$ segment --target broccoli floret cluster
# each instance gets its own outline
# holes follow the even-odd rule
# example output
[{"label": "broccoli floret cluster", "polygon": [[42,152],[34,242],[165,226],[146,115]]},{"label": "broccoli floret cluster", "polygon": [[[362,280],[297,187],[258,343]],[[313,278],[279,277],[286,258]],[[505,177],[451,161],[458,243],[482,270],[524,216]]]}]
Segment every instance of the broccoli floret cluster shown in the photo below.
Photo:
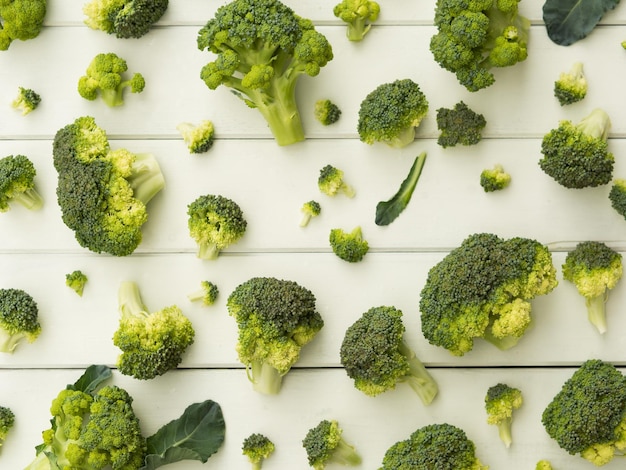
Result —
[{"label": "broccoli floret cluster", "polygon": [[352,231],[345,231],[340,228],[331,229],[329,236],[329,244],[334,254],[341,259],[351,263],[361,262],[369,250],[369,244],[363,236],[361,227],[357,226]]},{"label": "broccoli floret cluster", "polygon": [[300,227],[306,227],[309,223],[311,219],[320,215],[321,211],[321,206],[318,201],[311,200],[306,202],[301,206],[301,210],[302,216],[300,222]]},{"label": "broccoli floret cluster", "polygon": [[203,280],[201,283],[201,287],[197,290],[188,295],[188,299],[193,302],[197,302],[200,301],[203,305],[208,306],[213,305],[217,299],[219,293],[219,289],[217,285],[210,281]]},{"label": "broccoli floret cluster", "polygon": [[16,347],[25,340],[30,343],[34,342],[39,336],[42,329],[39,320],[39,310],[38,305],[31,295],[22,289],[12,288],[0,289],[0,352],[7,353],[13,353]]},{"label": "broccoli floret cluster", "polygon": [[511,183],[511,175],[505,171],[502,165],[497,164],[492,168],[483,170],[480,175],[480,184],[485,192],[492,192],[504,189]]},{"label": "broccoli floret cluster", "polygon": [[261,470],[262,467],[265,460],[268,459],[275,450],[275,444],[266,436],[260,433],[253,433],[244,439],[242,445],[242,454],[247,457],[251,465],[252,470]]},{"label": "broccoli floret cluster", "polygon": [[87,275],[80,270],[75,270],[70,273],[66,274],[66,285],[76,292],[76,294],[82,297],[86,283],[89,281]]},{"label": "broccoli floret cluster", "polygon": [[197,124],[186,122],[179,123],[176,127],[183,139],[190,153],[195,154],[205,153],[212,148],[215,136],[215,129],[212,121],[208,120],[204,120]]},{"label": "broccoli floret cluster", "polygon": [[346,466],[356,466],[360,464],[362,460],[355,447],[347,442],[343,436],[343,430],[339,425],[338,421],[324,419],[314,427],[309,429],[301,443],[306,451],[309,465],[316,470],[324,470],[327,465],[335,463]]},{"label": "broccoli floret cluster", "polygon": [[29,210],[39,210],[43,205],[43,198],[36,188],[35,183],[36,170],[34,165],[30,159],[23,155],[10,155],[0,159],[0,212],[5,212],[9,211],[11,207],[11,203],[17,203]]},{"label": "broccoli floret cluster", "polygon": [[333,10],[334,15],[346,24],[347,28],[346,34],[348,39],[356,42],[361,41],[370,30],[373,23],[377,22],[380,12],[380,5],[376,1],[370,0],[343,0],[336,5]]},{"label": "broccoli floret cluster", "polygon": [[611,205],[614,210],[620,215],[626,219],[626,179],[615,179],[612,184],[609,193],[608,197]]},{"label": "broccoli floret cluster", "polygon": [[83,12],[86,16],[84,23],[92,29],[102,31],[114,35],[118,38],[140,38],[149,32],[153,26],[163,15],[168,8],[169,0],[91,0],[83,6]]},{"label": "broccoli floret cluster", "polygon": [[499,436],[501,440],[508,449],[513,441],[512,434],[513,412],[522,406],[523,398],[521,390],[504,383],[499,383],[488,388],[485,398],[485,410],[487,414],[487,422],[488,424],[497,426]]},{"label": "broccoli floret cluster", "polygon": [[482,132],[486,125],[486,120],[484,116],[474,111],[462,101],[461,101],[452,108],[438,108],[436,115],[436,121],[440,133],[437,140],[438,145],[444,148],[456,146],[458,144],[467,146],[474,145],[481,141],[482,137]]},{"label": "broccoli floret cluster", "polygon": [[339,194],[343,194],[351,198],[355,196],[356,192],[352,186],[346,183],[343,170],[340,169],[332,165],[328,164],[321,168],[318,178],[318,187],[321,192],[329,196],[333,197]]},{"label": "broccoli floret cluster", "polygon": [[20,40],[24,41],[36,38],[40,33],[42,29],[44,19],[47,12],[47,0],[12,0],[0,2],[0,50],[7,50],[14,40]]},{"label": "broccoli floret cluster", "polygon": [[30,113],[36,109],[39,105],[41,101],[41,97],[38,93],[33,90],[29,88],[19,87],[17,95],[11,104],[12,107],[22,112],[22,115],[26,115]]},{"label": "broccoli floret cluster", "polygon": [[337,122],[340,118],[342,112],[340,108],[335,103],[328,99],[322,99],[316,101],[314,108],[314,116],[322,125],[327,126],[331,125]]},{"label": "broccoli floret cluster", "polygon": [[563,106],[575,103],[585,98],[588,90],[588,83],[583,68],[583,62],[575,62],[569,71],[562,72],[554,84],[554,95],[562,106]]},{"label": "broccoli floret cluster", "polygon": [[13,411],[8,407],[4,406],[0,406],[0,446],[1,448],[15,424],[15,415]]}]

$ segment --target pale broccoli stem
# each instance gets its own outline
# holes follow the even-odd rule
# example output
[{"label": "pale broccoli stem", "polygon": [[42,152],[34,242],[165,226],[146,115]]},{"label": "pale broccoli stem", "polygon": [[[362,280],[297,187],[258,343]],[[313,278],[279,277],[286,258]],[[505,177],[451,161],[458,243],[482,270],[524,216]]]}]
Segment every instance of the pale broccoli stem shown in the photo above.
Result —
[{"label": "pale broccoli stem", "polygon": [[599,333],[603,334],[607,332],[606,309],[606,302],[608,298],[608,289],[602,295],[586,298],[586,303],[589,321],[598,329]]},{"label": "pale broccoli stem", "polygon": [[264,394],[275,395],[279,393],[282,384],[283,374],[281,374],[272,366],[262,361],[254,361],[246,367],[246,371],[248,378],[252,383],[254,390]]},{"label": "pale broccoli stem", "polygon": [[147,153],[138,153],[132,166],[132,173],[127,179],[132,189],[135,198],[146,204],[164,187],[165,183],[164,177],[159,165],[154,155]]},{"label": "pale broccoli stem", "polygon": [[430,404],[438,393],[438,385],[412,349],[408,347],[404,341],[400,341],[399,352],[407,358],[409,369],[409,373],[400,380],[406,383],[412,388],[422,401],[424,405]]},{"label": "pale broccoli stem", "polygon": [[120,285],[118,292],[118,298],[120,310],[122,315],[128,317],[147,317],[151,314],[143,301],[137,284],[133,281],[123,281]]}]

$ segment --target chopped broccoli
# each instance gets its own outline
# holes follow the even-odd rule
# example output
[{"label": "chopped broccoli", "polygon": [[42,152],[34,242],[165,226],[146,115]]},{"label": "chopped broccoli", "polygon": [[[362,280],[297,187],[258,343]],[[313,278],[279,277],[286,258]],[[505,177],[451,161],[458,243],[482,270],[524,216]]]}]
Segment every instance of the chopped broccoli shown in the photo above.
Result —
[{"label": "chopped broccoli", "polygon": [[11,105],[13,108],[18,110],[22,112],[22,115],[26,115],[35,110],[39,105],[41,101],[41,96],[37,93],[34,90],[22,87],[19,87],[17,97],[12,101]]},{"label": "chopped broccoli", "polygon": [[219,293],[218,286],[212,282],[204,280],[205,281],[201,281],[201,288],[198,290],[188,295],[188,299],[193,302],[201,301],[203,305],[208,306],[213,305],[215,302]]},{"label": "chopped broccoli", "polygon": [[7,50],[14,40],[20,40],[24,41],[36,38],[40,33],[42,29],[43,23],[47,10],[47,0],[11,0],[0,2],[0,50]]},{"label": "chopped broccoli", "polygon": [[492,168],[483,170],[480,175],[480,184],[485,192],[492,192],[504,189],[510,184],[511,179],[511,175],[505,171],[502,165],[497,164]]},{"label": "chopped broccoli", "polygon": [[404,338],[405,329],[402,319],[403,312],[392,306],[382,306],[369,309],[346,330],[340,349],[340,359],[348,376],[353,379],[355,388],[370,396],[375,396],[395,388],[398,383],[407,383],[420,398],[425,405],[429,405],[438,393],[438,385],[414,352],[407,344]]},{"label": "chopped broccoli", "polygon": [[217,58],[203,67],[201,71],[201,78],[212,91],[222,84],[229,88],[250,107],[258,109],[266,121],[277,143],[282,146],[293,144],[304,140],[305,138],[295,93],[298,80],[302,75],[317,76],[322,68],[333,58],[332,47],[327,38],[316,30],[312,21],[300,17],[289,7],[277,0],[233,0],[218,8],[215,14],[199,32],[197,39],[198,48],[217,54]]},{"label": "chopped broccoli", "polygon": [[197,124],[186,122],[179,123],[176,128],[179,132],[188,148],[189,152],[193,154],[198,154],[207,152],[213,146],[215,134],[213,122],[209,120],[204,120]]},{"label": "chopped broccoli", "polygon": [[275,450],[275,444],[266,436],[260,433],[253,433],[244,439],[242,446],[242,454],[247,457],[252,466],[251,465],[252,470],[261,470],[264,461],[271,456],[271,455]]},{"label": "chopped broccoli", "polygon": [[336,420],[327,420],[325,419],[309,430],[302,441],[302,445],[306,451],[309,465],[316,470],[324,470],[326,466],[332,463],[348,466],[356,466],[360,464],[362,460],[355,448],[344,439],[343,435],[343,430]]},{"label": "chopped broccoli", "polygon": [[416,128],[421,124],[429,109],[429,104],[419,85],[410,79],[402,79],[380,85],[367,95],[360,105],[358,116],[357,130],[361,141],[370,144],[381,142],[391,147],[402,148],[414,141]]},{"label": "chopped broccoli", "polygon": [[338,168],[328,164],[321,169],[318,178],[318,187],[322,193],[332,197],[336,196],[338,194],[343,194],[351,198],[355,196],[356,193],[353,187],[349,185],[345,182],[343,170],[338,169]]},{"label": "chopped broccoli", "polygon": [[302,217],[300,221],[300,227],[306,227],[312,218],[319,216],[321,212],[321,206],[316,200],[311,200],[304,203],[301,207]]},{"label": "chopped broccoli", "polygon": [[39,322],[39,310],[36,302],[31,295],[21,289],[11,288],[0,289],[0,352],[7,353],[13,353],[18,344],[24,340],[30,343],[34,342],[39,336],[41,332],[41,326]]},{"label": "chopped broccoli", "polygon": [[468,236],[459,247],[452,250],[438,263],[430,269],[419,302],[422,332],[431,344],[443,347],[455,355],[461,356],[472,349],[475,338],[483,338],[501,349],[507,349],[517,344],[531,323],[531,300],[537,296],[548,294],[555,288],[558,282],[550,251],[536,240],[518,237],[505,240],[489,233],[479,233]]},{"label": "chopped broccoli", "polygon": [[485,398],[485,408],[487,415],[487,422],[488,424],[497,426],[500,438],[507,448],[513,443],[512,430],[513,414],[514,410],[520,408],[523,402],[523,398],[521,390],[503,383],[499,383],[488,388]]},{"label": "chopped broccoli", "polygon": [[84,23],[93,30],[100,30],[122,39],[139,38],[148,33],[156,22],[161,18],[168,8],[169,0],[91,0],[83,6],[83,12],[86,16]]},{"label": "chopped broccoli", "polygon": [[607,331],[606,314],[605,304],[609,295],[609,291],[613,289],[622,277],[623,273],[622,257],[620,253],[609,247],[604,243],[596,241],[588,241],[577,244],[575,248],[567,254],[565,261],[562,267],[563,278],[575,286],[579,294],[585,298],[589,322],[602,334]]},{"label": "chopped broccoli", "polygon": [[369,243],[363,238],[361,226],[357,226],[352,231],[347,232],[342,229],[338,228],[331,229],[329,237],[329,243],[333,253],[341,259],[348,262],[354,263],[362,261],[362,260],[369,250]]},{"label": "chopped broccoli", "polygon": [[495,77],[491,70],[495,67],[509,67],[527,59],[527,44],[530,28],[530,21],[518,13],[518,0],[478,0],[470,2],[455,0],[439,0],[436,5],[434,20],[438,32],[430,40],[430,49],[436,62],[444,69],[456,74],[458,82],[472,92],[488,87],[495,82]]},{"label": "chopped broccoli", "polygon": [[43,205],[43,198],[36,188],[35,183],[36,170],[31,160],[27,157],[23,155],[10,155],[0,159],[0,212],[7,212],[10,208],[10,203],[14,202],[19,204],[30,210],[39,210]]},{"label": "chopped broccoli", "polygon": [[254,277],[236,287],[226,300],[229,314],[235,318],[238,326],[238,342],[236,348],[240,360],[246,367],[247,374],[255,390],[267,394],[276,394],[280,391],[283,378],[299,358],[302,347],[313,340],[325,323],[316,309],[314,293],[293,281],[276,279],[272,277]]},{"label": "chopped broccoli", "polygon": [[543,137],[541,149],[543,157],[539,162],[540,168],[558,183],[567,188],[578,188],[595,187],[607,184],[611,181],[614,165],[614,155],[608,150],[608,136],[611,125],[610,119],[606,112],[601,109],[596,108],[576,125],[568,120],[562,120],[557,128],[551,130]]},{"label": "chopped broccoli", "polygon": [[82,297],[85,285],[88,281],[88,276],[80,270],[74,270],[73,272],[66,274],[66,285],[72,289],[77,294]]},{"label": "chopped broccoli", "polygon": [[487,470],[489,467],[482,464],[476,455],[475,444],[462,429],[447,423],[437,423],[424,426],[413,432],[408,439],[393,444],[386,452],[383,458],[382,467],[378,470],[395,470],[400,469],[423,470],[441,469],[458,470]]},{"label": "chopped broccoli", "polygon": [[588,83],[583,71],[583,64],[580,62],[575,62],[569,71],[561,73],[554,84],[554,95],[562,106],[572,104],[582,100],[586,96],[588,88]]},{"label": "chopped broccoli", "polygon": [[597,466],[601,466],[610,462],[614,456],[623,456],[626,443],[626,377],[612,364],[596,359],[589,359],[582,364],[564,384],[561,389],[543,411],[542,422],[547,433],[563,449],[572,455],[578,455]]},{"label": "chopped broccoli", "polygon": [[463,101],[459,101],[452,109],[444,108],[437,109],[436,119],[437,125],[440,132],[437,142],[442,148],[452,147],[458,144],[467,146],[474,145],[481,141],[482,137],[482,132],[486,125],[486,120],[484,116],[472,110]]},{"label": "chopped broccoli", "polygon": [[197,245],[197,255],[199,259],[210,260],[216,259],[222,250],[239,241],[245,233],[247,226],[247,222],[239,205],[230,199],[220,195],[201,195],[188,205],[188,227],[190,235],[195,241]]},{"label": "chopped broccoli", "polygon": [[347,25],[347,38],[351,41],[359,41],[363,40],[364,36],[370,31],[372,24],[376,22],[380,13],[380,5],[376,2],[372,0],[341,0],[333,9],[333,14]]},{"label": "chopped broccoli", "polygon": [[7,438],[9,433],[15,424],[15,415],[11,409],[4,406],[0,406],[0,446],[1,448]]},{"label": "chopped broccoli", "polygon": [[335,103],[328,99],[323,99],[316,101],[314,109],[314,116],[322,125],[327,126],[336,123],[339,119],[341,115],[342,111]]},{"label": "chopped broccoli", "polygon": [[553,470],[553,468],[550,461],[546,460],[547,459],[543,459],[537,462],[535,470]]},{"label": "chopped broccoli", "polygon": [[136,73],[130,78],[125,79],[124,75],[128,68],[126,60],[113,53],[100,53],[93,58],[86,70],[86,74],[80,77],[78,81],[77,90],[81,97],[91,101],[95,100],[99,97],[110,107],[122,106],[124,102],[123,94],[126,88],[129,88],[132,93],[141,93],[145,87],[145,80],[142,74]]},{"label": "chopped broccoli", "polygon": [[125,281],[120,284],[118,298],[120,313],[119,325],[113,336],[113,344],[122,351],[117,360],[117,367],[121,373],[142,380],[152,379],[176,368],[182,361],[184,353],[194,341],[195,332],[192,323],[177,306],[173,305],[151,313],[144,304],[137,284],[132,281]]}]

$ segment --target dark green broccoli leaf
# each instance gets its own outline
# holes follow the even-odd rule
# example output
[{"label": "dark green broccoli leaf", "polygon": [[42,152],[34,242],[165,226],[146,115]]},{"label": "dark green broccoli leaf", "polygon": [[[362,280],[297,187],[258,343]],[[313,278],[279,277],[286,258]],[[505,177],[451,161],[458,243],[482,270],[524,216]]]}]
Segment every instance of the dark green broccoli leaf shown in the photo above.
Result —
[{"label": "dark green broccoli leaf", "polygon": [[606,12],[613,9],[619,4],[619,0],[546,0],[543,6],[543,18],[549,38],[558,45],[567,46],[586,37],[595,28]]}]

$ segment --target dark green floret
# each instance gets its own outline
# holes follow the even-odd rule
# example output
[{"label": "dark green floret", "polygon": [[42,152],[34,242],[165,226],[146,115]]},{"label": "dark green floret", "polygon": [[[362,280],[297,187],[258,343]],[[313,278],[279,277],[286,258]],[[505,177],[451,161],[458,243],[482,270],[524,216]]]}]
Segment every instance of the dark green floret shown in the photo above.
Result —
[{"label": "dark green floret", "polygon": [[372,26],[378,19],[380,12],[380,4],[372,0],[343,0],[336,5],[333,10],[334,16],[340,19],[346,24],[347,28],[346,34],[348,39],[356,42],[361,41],[370,30]]},{"label": "dark green floret", "polygon": [[0,406],[0,446],[1,448],[15,424],[15,415],[11,409],[4,406]]},{"label": "dark green floret", "polygon": [[575,103],[585,98],[588,90],[588,83],[583,70],[583,66],[582,62],[575,62],[569,71],[562,72],[554,84],[554,94],[561,106],[563,106]]},{"label": "dark green floret", "polygon": [[26,115],[35,110],[39,105],[41,101],[41,96],[36,92],[34,90],[22,87],[19,87],[17,97],[12,101],[11,105],[13,108],[18,110],[22,112],[22,115]]},{"label": "dark green floret", "polygon": [[30,294],[21,289],[11,288],[0,289],[0,352],[7,353],[13,353],[20,342],[26,341],[30,343],[34,342],[39,336],[41,332],[41,326],[39,322],[39,311],[37,303]]},{"label": "dark green floret", "polygon": [[74,270],[73,272],[66,274],[66,285],[76,292],[76,294],[82,297],[85,285],[88,281],[88,276],[80,270]]},{"label": "dark green floret", "polygon": [[337,122],[340,118],[341,114],[341,110],[335,103],[328,99],[324,99],[316,101],[314,109],[314,116],[322,125],[327,126],[331,125]]},{"label": "dark green floret", "polygon": [[36,38],[40,33],[42,29],[44,20],[47,10],[47,0],[5,0],[0,3],[0,50],[7,50],[14,40],[19,40],[24,41]]},{"label": "dark green floret", "polygon": [[31,160],[27,157],[23,155],[10,155],[0,159],[0,212],[5,212],[9,211],[11,207],[11,203],[17,203],[29,210],[39,210],[43,205],[43,198],[36,188],[35,183],[36,170]]},{"label": "dark green floret", "polygon": [[100,30],[124,39],[133,38],[139,38],[147,34],[168,9],[169,0],[91,0],[83,6],[83,12],[86,16],[84,21],[86,25],[95,30]]},{"label": "dark green floret", "polygon": [[626,179],[615,179],[613,183],[609,192],[609,200],[613,209],[619,214],[626,219]]},{"label": "dark green floret", "polygon": [[343,435],[343,430],[336,420],[328,420],[324,419],[317,425],[309,430],[303,440],[302,444],[307,454],[308,462],[309,466],[317,470],[324,470],[329,464],[337,464],[347,466],[356,466],[360,464],[362,460],[355,448],[344,439]]},{"label": "dark green floret", "polygon": [[497,164],[492,168],[483,170],[480,175],[480,184],[485,192],[492,192],[504,189],[510,184],[511,179],[511,175],[505,171],[502,165]]},{"label": "dark green floret", "polygon": [[363,238],[361,226],[357,226],[351,231],[347,232],[340,228],[331,229],[329,237],[329,243],[333,253],[343,260],[352,263],[361,262],[369,250],[369,245],[366,239]]},{"label": "dark green floret", "polygon": [[251,464],[252,470],[261,470],[262,467],[265,460],[271,456],[275,450],[275,444],[266,436],[260,433],[253,433],[244,439],[242,446],[242,454],[247,457]]},{"label": "dark green floret", "polygon": [[471,110],[462,100],[452,108],[438,108],[436,118],[437,125],[440,132],[437,142],[442,148],[452,147],[458,145],[468,146],[477,144],[482,138],[482,132],[486,125],[486,120],[483,115]]},{"label": "dark green floret", "polygon": [[332,197],[336,196],[338,194],[343,194],[349,197],[354,197],[356,193],[353,187],[346,183],[344,177],[344,172],[336,167],[329,164],[321,168],[318,178],[318,187],[322,193]]},{"label": "dark green floret", "polygon": [[513,411],[520,408],[523,402],[523,398],[521,390],[503,383],[499,383],[488,388],[485,398],[485,408],[487,415],[487,422],[488,424],[497,426],[498,432],[500,438],[507,448],[513,443],[512,434]]},{"label": "dark green floret", "polygon": [[179,123],[176,128],[179,132],[188,148],[189,152],[193,154],[197,154],[204,153],[211,149],[214,143],[215,133],[213,122],[209,120],[204,120],[197,124],[186,122]]},{"label": "dark green floret", "polygon": [[311,200],[304,203],[301,208],[302,217],[300,221],[300,227],[306,227],[312,218],[319,216],[321,212],[321,206],[316,200]]},{"label": "dark green floret", "polygon": [[200,289],[188,295],[189,300],[193,302],[201,301],[203,305],[208,306],[213,305],[217,299],[219,293],[219,289],[217,285],[210,281],[203,280],[205,281],[201,281],[201,285]]}]

